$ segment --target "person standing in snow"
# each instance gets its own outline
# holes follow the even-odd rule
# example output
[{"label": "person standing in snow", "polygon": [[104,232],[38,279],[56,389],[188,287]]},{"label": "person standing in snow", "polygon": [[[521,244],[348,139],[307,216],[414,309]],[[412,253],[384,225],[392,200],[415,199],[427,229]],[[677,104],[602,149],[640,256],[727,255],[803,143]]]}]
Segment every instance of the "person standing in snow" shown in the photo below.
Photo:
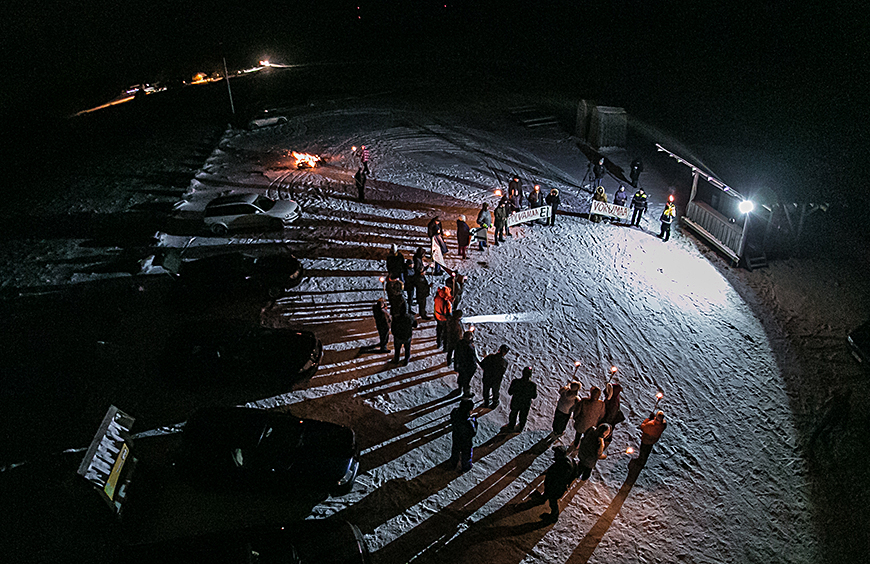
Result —
[{"label": "person standing in snow", "polygon": [[386,268],[390,277],[400,279],[404,284],[406,267],[405,259],[402,253],[398,249],[396,245],[392,243],[386,262]]},{"label": "person standing in snow", "polygon": [[453,272],[448,280],[446,284],[451,291],[453,298],[453,303],[452,303],[454,311],[460,308],[464,291],[464,287],[467,277],[456,272]]},{"label": "person standing in snow", "polygon": [[366,175],[361,167],[359,167],[354,177],[355,186],[357,190],[358,194],[358,199],[361,203],[365,201],[365,191]]},{"label": "person standing in snow", "polygon": [[567,491],[577,474],[577,468],[575,463],[568,455],[566,447],[560,445],[553,447],[554,461],[545,472],[543,500],[549,501],[550,512],[541,515],[542,520],[554,522],[558,519],[560,511],[559,506],[560,499]]},{"label": "person standing in snow", "polygon": [[527,197],[529,204],[529,208],[537,208],[543,206],[542,197],[540,190],[540,185],[535,185],[528,195]]},{"label": "person standing in snow", "polygon": [[446,349],[446,344],[444,340],[444,333],[447,322],[452,314],[452,296],[449,289],[445,286],[441,286],[436,293],[434,300],[434,305],[433,309],[436,322],[436,347],[442,347]]},{"label": "person standing in snow", "polygon": [[670,196],[667,204],[660,217],[661,225],[661,229],[659,237],[665,242],[669,240],[671,232],[671,225],[676,215],[676,210],[672,200],[674,196]]},{"label": "person standing in snow", "polygon": [[375,351],[384,353],[388,352],[387,345],[389,339],[391,319],[385,298],[380,298],[373,304],[373,316],[375,320],[376,326],[379,336],[379,343],[375,345],[368,345],[360,348],[360,352],[370,352]]},{"label": "person standing in snow", "polygon": [[460,215],[457,221],[457,242],[459,255],[463,259],[467,259],[467,249],[470,243],[470,228],[466,222],[466,215]]},{"label": "person standing in snow", "polygon": [[364,144],[361,148],[361,165],[364,173],[367,177],[370,173],[369,166],[370,152]]},{"label": "person standing in snow", "polygon": [[457,382],[458,388],[462,393],[462,397],[467,398],[473,398],[470,385],[479,363],[476,353],[472,331],[465,331],[463,337],[456,346],[454,363],[454,367],[458,374]]},{"label": "person standing in snow", "polygon": [[[497,408],[499,404],[500,388],[503,378],[507,370],[508,363],[505,358],[510,349],[506,344],[502,344],[497,352],[486,356],[480,363],[483,373],[482,377],[483,391],[484,407]],[[490,403],[490,397],[492,397],[492,401]]]},{"label": "person standing in snow", "polygon": [[585,434],[577,452],[579,478],[584,481],[588,480],[599,459],[606,458],[605,449],[610,442],[612,431],[611,426],[605,423],[602,423]]},{"label": "person standing in snow", "polygon": [[637,460],[637,464],[644,465],[652,451],[654,445],[658,442],[667,426],[665,419],[665,415],[663,411],[658,411],[655,415],[651,414],[640,426],[642,435],[639,456]]},{"label": "person standing in snow", "polygon": [[[431,243],[433,242],[439,246],[443,256],[447,254],[447,246],[443,239],[443,230],[442,225],[438,216],[432,218],[427,226],[427,233]],[[433,261],[434,262],[433,273],[436,277],[441,274],[441,267],[438,263]]]},{"label": "person standing in snow", "polygon": [[505,241],[504,234],[507,227],[507,223],[508,211],[506,198],[502,198],[495,209],[494,216],[495,231],[494,242],[495,245],[499,245],[499,243]]},{"label": "person standing in snow", "polygon": [[475,417],[471,415],[474,405],[473,401],[469,399],[463,399],[456,408],[451,411],[450,418],[452,433],[452,450],[448,465],[454,469],[460,464],[459,472],[466,472],[472,468],[473,446],[473,440],[477,430],[477,422]]},{"label": "person standing in snow", "polygon": [[559,397],[554,415],[552,427],[554,435],[560,435],[564,433],[571,416],[580,400],[579,395],[582,385],[579,381],[571,381],[559,390]]},{"label": "person standing in snow", "polygon": [[559,191],[554,187],[550,192],[545,199],[546,203],[551,207],[551,214],[547,221],[547,225],[554,226],[556,214],[560,203]]},{"label": "person standing in snow", "polygon": [[[522,432],[527,421],[528,415],[532,402],[537,396],[537,387],[535,383],[531,381],[532,371],[532,367],[524,367],[521,378],[514,379],[509,386],[508,393],[511,397],[509,418],[509,422],[504,429],[510,432],[516,431]],[[517,418],[519,419],[517,426]]]},{"label": "person standing in snow", "polygon": [[459,342],[462,338],[465,332],[462,322],[462,311],[456,308],[445,324],[443,336],[444,346],[446,353],[446,362],[449,367],[453,364],[454,356],[454,352]]},{"label": "person standing in snow", "polygon": [[404,346],[404,356],[403,365],[407,365],[410,359],[411,345],[413,330],[417,325],[416,318],[408,311],[406,307],[403,307],[398,315],[393,314],[392,329],[394,341],[394,354],[393,363],[398,365],[400,358],[400,351]]},{"label": "person standing in snow", "polygon": [[631,225],[640,227],[643,214],[646,210],[648,205],[647,199],[647,195],[641,187],[635,194],[632,200],[631,205],[633,211]]},{"label": "person standing in snow", "polygon": [[514,211],[519,211],[520,206],[521,204],[522,186],[521,180],[515,175],[510,181],[508,187],[508,197],[517,209]]},{"label": "person standing in snow", "polygon": [[405,298],[404,285],[400,278],[395,278],[390,274],[385,283],[385,288],[390,307],[391,314],[395,317],[401,310],[407,307],[407,303]]},{"label": "person standing in snow", "polygon": [[620,185],[618,189],[614,195],[613,201],[615,205],[625,207],[627,201],[628,195],[623,185]]},{"label": "person standing in snow", "polygon": [[637,188],[640,174],[643,170],[643,164],[641,159],[637,156],[632,162],[630,166],[630,175],[631,183],[633,187]]},{"label": "person standing in snow", "polygon": [[603,157],[594,165],[592,170],[594,178],[594,187],[603,186],[603,178],[606,172],[605,160]]},{"label": "person standing in snow", "polygon": [[[593,195],[592,200],[602,202],[606,204],[607,200],[606,194],[603,186],[598,186],[595,190]],[[597,214],[590,214],[590,220],[596,223],[600,222],[602,216]]]},{"label": "person standing in snow", "polygon": [[595,386],[591,386],[589,398],[582,398],[575,408],[574,415],[574,422],[575,436],[572,449],[577,449],[583,436],[588,433],[599,424],[605,413],[605,407],[604,402],[600,400],[601,390]]},{"label": "person standing in snow", "polygon": [[422,320],[429,320],[430,318],[427,313],[427,301],[430,294],[430,284],[425,275],[426,266],[423,259],[425,252],[424,247],[418,247],[413,259],[414,281],[416,292],[416,297],[418,305],[418,312]]},{"label": "person standing in snow", "polygon": [[488,203],[483,203],[482,208],[478,215],[477,220],[478,227],[474,234],[475,239],[477,239],[479,244],[479,250],[482,251],[488,246],[487,239],[487,231],[492,225],[492,219]]}]

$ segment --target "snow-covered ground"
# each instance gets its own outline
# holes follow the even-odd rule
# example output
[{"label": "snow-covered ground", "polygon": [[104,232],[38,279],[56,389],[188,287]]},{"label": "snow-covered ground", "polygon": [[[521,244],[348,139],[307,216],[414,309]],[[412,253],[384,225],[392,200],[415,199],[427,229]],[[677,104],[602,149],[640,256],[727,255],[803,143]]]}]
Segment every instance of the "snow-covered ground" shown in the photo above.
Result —
[{"label": "snow-covered ground", "polygon": [[[312,517],[340,516],[358,524],[369,539],[375,562],[676,562],[822,562],[819,519],[794,413],[798,404],[813,412],[814,400],[800,397],[783,372],[783,343],[772,342],[772,323],[759,317],[759,307],[789,264],[756,276],[754,286],[677,228],[669,243],[658,240],[658,217],[668,192],[684,198],[683,186],[670,186],[650,158],[640,180],[652,197],[644,229],[589,221],[580,215],[590,194],[580,187],[587,163],[573,138],[557,128],[522,128],[510,111],[518,100],[468,99],[421,106],[377,98],[326,103],[287,111],[288,123],[255,131],[227,130],[191,183],[186,198],[197,200],[231,188],[295,197],[306,210],[302,221],[282,234],[221,238],[160,233],[161,244],[170,246],[251,245],[285,241],[303,258],[310,277],[288,296],[262,309],[262,323],[315,328],[327,349],[320,370],[312,380],[285,394],[250,398],[246,405],[277,409],[354,426],[362,448],[362,472],[352,493],[317,506]],[[358,348],[377,339],[369,304],[384,292],[379,282],[389,244],[396,243],[408,257],[417,246],[427,246],[426,223],[436,214],[450,234],[448,264],[469,277],[462,306],[465,316],[497,316],[474,324],[479,357],[507,343],[511,350],[501,406],[493,411],[479,409],[474,468],[464,475],[440,466],[451,453],[447,414],[455,405],[456,376],[434,344],[434,321],[420,321],[408,367],[388,364],[389,355],[359,355]],[[549,433],[558,388],[571,378],[575,374],[586,386],[603,386],[613,365],[624,388],[622,407],[629,420],[617,428],[607,459],[600,461],[590,480],[570,490],[560,521],[553,526],[538,520],[545,506],[531,506],[527,498],[552,460]],[[459,213],[474,219],[482,201],[493,205],[510,175],[561,192],[563,207],[554,227],[524,225],[506,243],[458,260],[453,234]],[[539,393],[525,431],[518,435],[498,433],[507,420],[507,386],[525,365],[533,367]],[[660,390],[669,426],[641,474],[629,476],[627,447],[639,447],[639,424],[652,408]],[[357,163],[354,148],[366,144],[372,152],[372,171],[365,204],[354,201],[351,178]],[[324,158],[323,167],[296,171],[290,151],[314,153]],[[634,155],[615,150],[606,156],[625,171]],[[605,185],[610,196],[619,183],[610,176]],[[779,294],[771,300],[782,304],[796,301]],[[480,373],[472,383],[480,401]],[[861,306],[847,314],[860,317]]]}]

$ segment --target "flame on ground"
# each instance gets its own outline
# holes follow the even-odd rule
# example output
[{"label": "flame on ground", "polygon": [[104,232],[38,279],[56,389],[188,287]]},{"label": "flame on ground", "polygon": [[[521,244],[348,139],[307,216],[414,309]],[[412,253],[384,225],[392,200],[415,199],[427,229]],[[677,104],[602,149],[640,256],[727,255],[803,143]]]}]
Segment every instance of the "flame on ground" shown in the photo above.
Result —
[{"label": "flame on ground", "polygon": [[318,163],[321,160],[319,156],[309,154],[301,153],[294,151],[293,150],[292,155],[296,160],[296,168],[312,168],[316,167]]}]

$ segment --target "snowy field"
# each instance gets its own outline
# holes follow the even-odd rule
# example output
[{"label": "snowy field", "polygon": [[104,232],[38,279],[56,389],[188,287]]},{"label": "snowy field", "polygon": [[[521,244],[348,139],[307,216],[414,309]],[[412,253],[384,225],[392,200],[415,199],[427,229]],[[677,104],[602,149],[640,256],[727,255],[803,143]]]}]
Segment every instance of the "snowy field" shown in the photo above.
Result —
[{"label": "snowy field", "polygon": [[[587,162],[574,138],[557,128],[523,128],[511,111],[528,100],[448,100],[426,106],[378,97],[327,102],[283,111],[288,123],[256,131],[225,130],[192,180],[184,197],[195,204],[230,189],[293,197],[304,207],[303,220],[281,233],[222,237],[159,233],[160,245],[177,247],[288,244],[303,260],[310,277],[289,295],[261,309],[262,324],[311,328],[323,339],[326,352],[316,377],[284,394],[246,397],[246,404],[352,425],[362,448],[361,474],[352,493],[317,506],[311,516],[344,518],[360,526],[369,541],[375,562],[671,562],[692,563],[823,562],[819,531],[832,523],[819,523],[808,466],[801,450],[794,405],[813,413],[817,402],[788,389],[782,366],[782,347],[771,341],[772,329],[735,284],[741,278],[677,227],[669,243],[658,240],[658,217],[668,193],[684,201],[686,185],[673,186],[658,170],[652,147],[643,146],[646,168],[640,182],[650,194],[650,210],[641,229],[591,221],[582,216],[590,194],[581,185]],[[462,308],[466,317],[486,316],[474,326],[479,357],[506,343],[512,349],[498,410],[480,408],[473,469],[461,475],[440,465],[450,456],[448,413],[455,405],[456,376],[435,346],[435,321],[420,321],[408,367],[387,364],[391,355],[359,355],[359,347],[377,340],[370,304],[381,295],[387,248],[395,242],[408,258],[417,246],[428,246],[426,223],[437,214],[448,232],[448,265],[469,277]],[[624,388],[622,406],[627,418],[588,482],[577,482],[563,500],[563,513],[555,526],[539,520],[546,506],[533,506],[528,498],[552,460],[550,427],[558,389],[575,374],[575,361],[581,362],[575,376],[585,384],[603,386],[613,365]],[[457,259],[454,220],[463,213],[473,222],[483,201],[494,205],[511,175],[522,177],[526,192],[533,184],[560,189],[563,205],[554,227],[525,224],[506,243]],[[48,261],[43,270],[8,261],[4,281],[6,289],[91,281],[122,275],[69,270],[62,261]],[[508,416],[506,388],[525,366],[532,366],[539,392],[523,434],[499,433]],[[627,447],[639,447],[639,423],[648,415],[660,391],[669,426],[641,473],[629,474]],[[5,251],[13,255],[29,244],[28,257],[82,257],[80,241],[56,239],[35,249],[33,242],[17,242]],[[365,143],[372,152],[372,171],[365,204],[354,201],[352,186],[358,148]],[[760,296],[779,304],[800,303],[802,293],[818,289],[808,282],[795,299],[774,285],[781,271],[775,268],[755,279]],[[322,156],[320,168],[297,170],[291,150]],[[606,157],[625,172],[634,154],[613,150]],[[611,176],[604,181],[609,197],[619,183]],[[472,384],[480,404],[480,372]],[[837,353],[831,364],[850,362]],[[861,306],[844,315],[861,316]],[[847,529],[832,536],[848,539]]]}]

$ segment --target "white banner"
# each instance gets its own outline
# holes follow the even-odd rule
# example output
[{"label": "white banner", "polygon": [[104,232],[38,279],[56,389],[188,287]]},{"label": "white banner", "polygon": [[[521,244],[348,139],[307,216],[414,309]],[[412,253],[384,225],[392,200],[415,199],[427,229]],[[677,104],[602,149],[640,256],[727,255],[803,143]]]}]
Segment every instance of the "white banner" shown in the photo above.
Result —
[{"label": "white banner", "polygon": [[433,262],[437,263],[442,266],[445,267],[444,259],[441,248],[435,237],[432,237],[431,252]]},{"label": "white banner", "polygon": [[629,215],[629,208],[599,201],[592,201],[591,203],[590,214],[612,217],[622,219],[627,219]]},{"label": "white banner", "polygon": [[514,213],[509,216],[507,220],[507,226],[510,227],[520,224],[541,219],[548,219],[551,215],[551,206],[543,206],[536,208],[532,208]]}]

